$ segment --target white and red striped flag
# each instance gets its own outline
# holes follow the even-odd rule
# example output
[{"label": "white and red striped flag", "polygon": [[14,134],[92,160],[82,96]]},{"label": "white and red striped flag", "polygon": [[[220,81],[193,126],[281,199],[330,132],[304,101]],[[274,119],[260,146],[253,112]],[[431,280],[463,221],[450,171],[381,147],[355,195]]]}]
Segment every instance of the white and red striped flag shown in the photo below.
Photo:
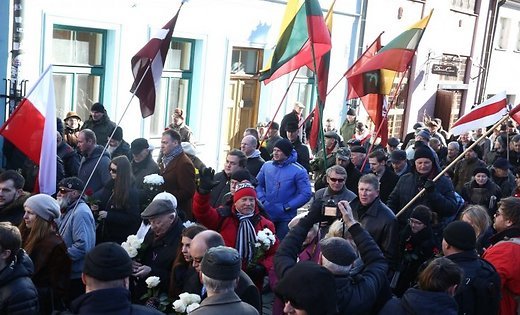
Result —
[{"label": "white and red striped flag", "polygon": [[469,112],[458,119],[453,125],[450,131],[453,135],[459,135],[467,131],[473,130],[495,124],[499,120],[505,115],[507,114],[506,93],[503,91],[486,100],[481,104],[475,107]]},{"label": "white and red striped flag", "polygon": [[38,185],[34,189],[39,188],[39,192],[51,195],[56,192],[57,141],[56,111],[55,96],[52,74],[52,66],[49,66],[41,76],[26,97],[21,102],[0,129],[0,134],[6,138],[32,161],[39,166],[39,172],[37,181]]},{"label": "white and red striped flag", "polygon": [[159,93],[160,83],[161,77],[173,32],[181,8],[184,2],[183,0],[175,16],[160,30],[153,36],[150,40],[131,60],[132,72],[134,77],[134,81],[131,90],[139,98],[142,117],[145,118],[153,114],[155,109],[156,97]]}]

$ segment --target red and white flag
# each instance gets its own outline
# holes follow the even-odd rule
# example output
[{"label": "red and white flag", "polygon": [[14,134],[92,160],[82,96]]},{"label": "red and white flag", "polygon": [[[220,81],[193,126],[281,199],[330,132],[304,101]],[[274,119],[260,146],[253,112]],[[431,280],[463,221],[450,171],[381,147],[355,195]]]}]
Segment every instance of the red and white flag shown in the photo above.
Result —
[{"label": "red and white flag", "polygon": [[459,135],[467,131],[473,130],[495,124],[500,119],[507,114],[506,101],[506,93],[503,91],[486,100],[485,102],[475,107],[469,112],[458,119],[453,125],[450,131],[454,135]]},{"label": "red and white flag", "polygon": [[131,60],[132,72],[134,77],[134,81],[130,92],[134,93],[139,98],[142,117],[146,118],[154,113],[156,101],[156,95],[159,95],[160,81],[166,58],[170,44],[174,28],[181,8],[184,2],[183,0],[176,14],[166,25],[153,36],[150,40]]},{"label": "red and white flag", "polygon": [[39,166],[38,183],[39,192],[51,195],[56,192],[57,141],[56,111],[55,96],[52,74],[52,66],[49,66],[41,76],[26,97],[21,102],[0,129],[0,134],[6,138],[32,161]]}]

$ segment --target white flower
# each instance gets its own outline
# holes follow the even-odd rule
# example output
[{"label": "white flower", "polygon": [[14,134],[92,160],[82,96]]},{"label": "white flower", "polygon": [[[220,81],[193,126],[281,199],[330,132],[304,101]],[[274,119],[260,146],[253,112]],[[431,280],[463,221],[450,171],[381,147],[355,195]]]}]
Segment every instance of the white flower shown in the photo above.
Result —
[{"label": "white flower", "polygon": [[188,220],[187,221],[183,223],[183,225],[186,229],[187,228],[195,224],[195,223]]},{"label": "white flower", "polygon": [[141,247],[143,240],[138,238],[136,235],[129,235],[127,238],[126,242],[131,246],[136,249],[138,249]]},{"label": "white flower", "polygon": [[144,177],[143,182],[145,184],[147,184],[155,186],[159,186],[163,184],[164,184],[164,178],[161,176],[157,174],[151,174]]},{"label": "white flower", "polygon": [[175,311],[179,313],[184,313],[186,311],[187,305],[180,299],[175,301],[174,301],[172,305]]},{"label": "white flower", "polygon": [[257,247],[257,248],[261,246],[261,243],[257,242],[255,242],[255,247]]},{"label": "white flower", "polygon": [[193,303],[200,303],[201,299],[199,295],[195,294],[191,294],[186,292],[179,295],[180,300],[187,305],[189,305]]},{"label": "white flower", "polygon": [[152,288],[156,287],[160,282],[160,278],[156,276],[149,276],[145,281],[145,282],[147,285],[147,287],[151,289]]},{"label": "white flower", "polygon": [[136,257],[138,253],[137,249],[132,246],[127,242],[123,242],[121,245],[121,246],[128,254],[130,258],[132,258]]},{"label": "white flower", "polygon": [[186,311],[188,314],[192,312],[192,311],[196,309],[200,306],[199,303],[192,303],[194,304],[189,304],[191,305],[187,306]]}]

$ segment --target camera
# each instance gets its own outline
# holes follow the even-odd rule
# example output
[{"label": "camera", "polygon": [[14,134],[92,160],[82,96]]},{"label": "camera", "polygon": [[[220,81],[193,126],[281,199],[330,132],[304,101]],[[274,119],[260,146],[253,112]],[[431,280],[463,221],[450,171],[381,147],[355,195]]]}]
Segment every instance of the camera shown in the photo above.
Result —
[{"label": "camera", "polygon": [[339,210],[337,205],[334,200],[330,199],[322,206],[322,215],[327,218],[340,218],[341,216],[341,214]]}]

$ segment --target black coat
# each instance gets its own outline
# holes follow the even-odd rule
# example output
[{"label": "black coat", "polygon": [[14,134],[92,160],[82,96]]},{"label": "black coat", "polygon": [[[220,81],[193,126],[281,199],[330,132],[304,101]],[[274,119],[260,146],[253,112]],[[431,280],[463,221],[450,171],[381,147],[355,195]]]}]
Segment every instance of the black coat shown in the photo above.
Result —
[{"label": "black coat", "polygon": [[6,221],[11,223],[15,226],[19,226],[25,213],[23,204],[24,204],[26,199],[30,197],[29,193],[24,192],[21,196],[14,200],[13,202],[2,208],[0,208],[0,222],[4,222]]},{"label": "black coat", "polygon": [[485,185],[481,186],[478,185],[475,180],[473,180],[464,184],[461,195],[467,204],[478,205],[483,205],[488,211],[488,213],[492,219],[497,209],[497,204],[502,196],[500,187],[494,183],[490,178]]},{"label": "black coat", "polygon": [[111,155],[111,159],[114,159],[115,157],[122,156],[126,156],[130,162],[132,159],[132,155],[130,150],[130,146],[126,141],[122,140],[119,146],[113,151]]},{"label": "black coat", "polygon": [[305,168],[307,172],[311,172],[310,165],[310,159],[309,150],[307,146],[303,145],[298,137],[294,142],[292,142],[293,146],[297,153],[297,162]]},{"label": "black coat", "polygon": [[20,250],[16,256],[17,262],[12,266],[8,266],[1,270],[0,271],[0,314],[4,315],[15,315],[38,314],[38,293],[30,277],[34,269],[32,261],[23,250]]},{"label": "black coat", "polygon": [[65,177],[70,177],[77,176],[80,164],[81,157],[73,148],[64,141],[57,146],[57,154],[63,162],[64,171],[65,173]]},{"label": "black coat", "polygon": [[414,288],[410,288],[405,293],[401,299],[393,298],[387,302],[387,303],[378,314],[381,315],[408,315],[412,314],[429,315],[457,315],[457,304],[454,298],[450,296],[447,292],[437,292],[425,291]]},{"label": "black coat", "polygon": [[397,183],[399,179],[399,176],[395,174],[395,173],[391,167],[385,166],[385,171],[379,181],[380,183],[380,189],[379,196],[382,202],[386,203],[390,194],[393,190]]},{"label": "black coat", "polygon": [[229,193],[230,189],[230,177],[226,174],[224,170],[214,175],[214,181],[218,181],[218,185],[214,187],[211,191],[210,196],[211,194],[210,203],[211,207],[216,208],[219,206],[223,205],[225,201],[224,196]]},{"label": "black coat", "polygon": [[347,188],[348,189],[358,195],[358,184],[359,180],[362,176],[360,171],[356,168],[354,164],[350,161],[346,168],[345,169],[347,173],[347,178],[345,184]]}]

